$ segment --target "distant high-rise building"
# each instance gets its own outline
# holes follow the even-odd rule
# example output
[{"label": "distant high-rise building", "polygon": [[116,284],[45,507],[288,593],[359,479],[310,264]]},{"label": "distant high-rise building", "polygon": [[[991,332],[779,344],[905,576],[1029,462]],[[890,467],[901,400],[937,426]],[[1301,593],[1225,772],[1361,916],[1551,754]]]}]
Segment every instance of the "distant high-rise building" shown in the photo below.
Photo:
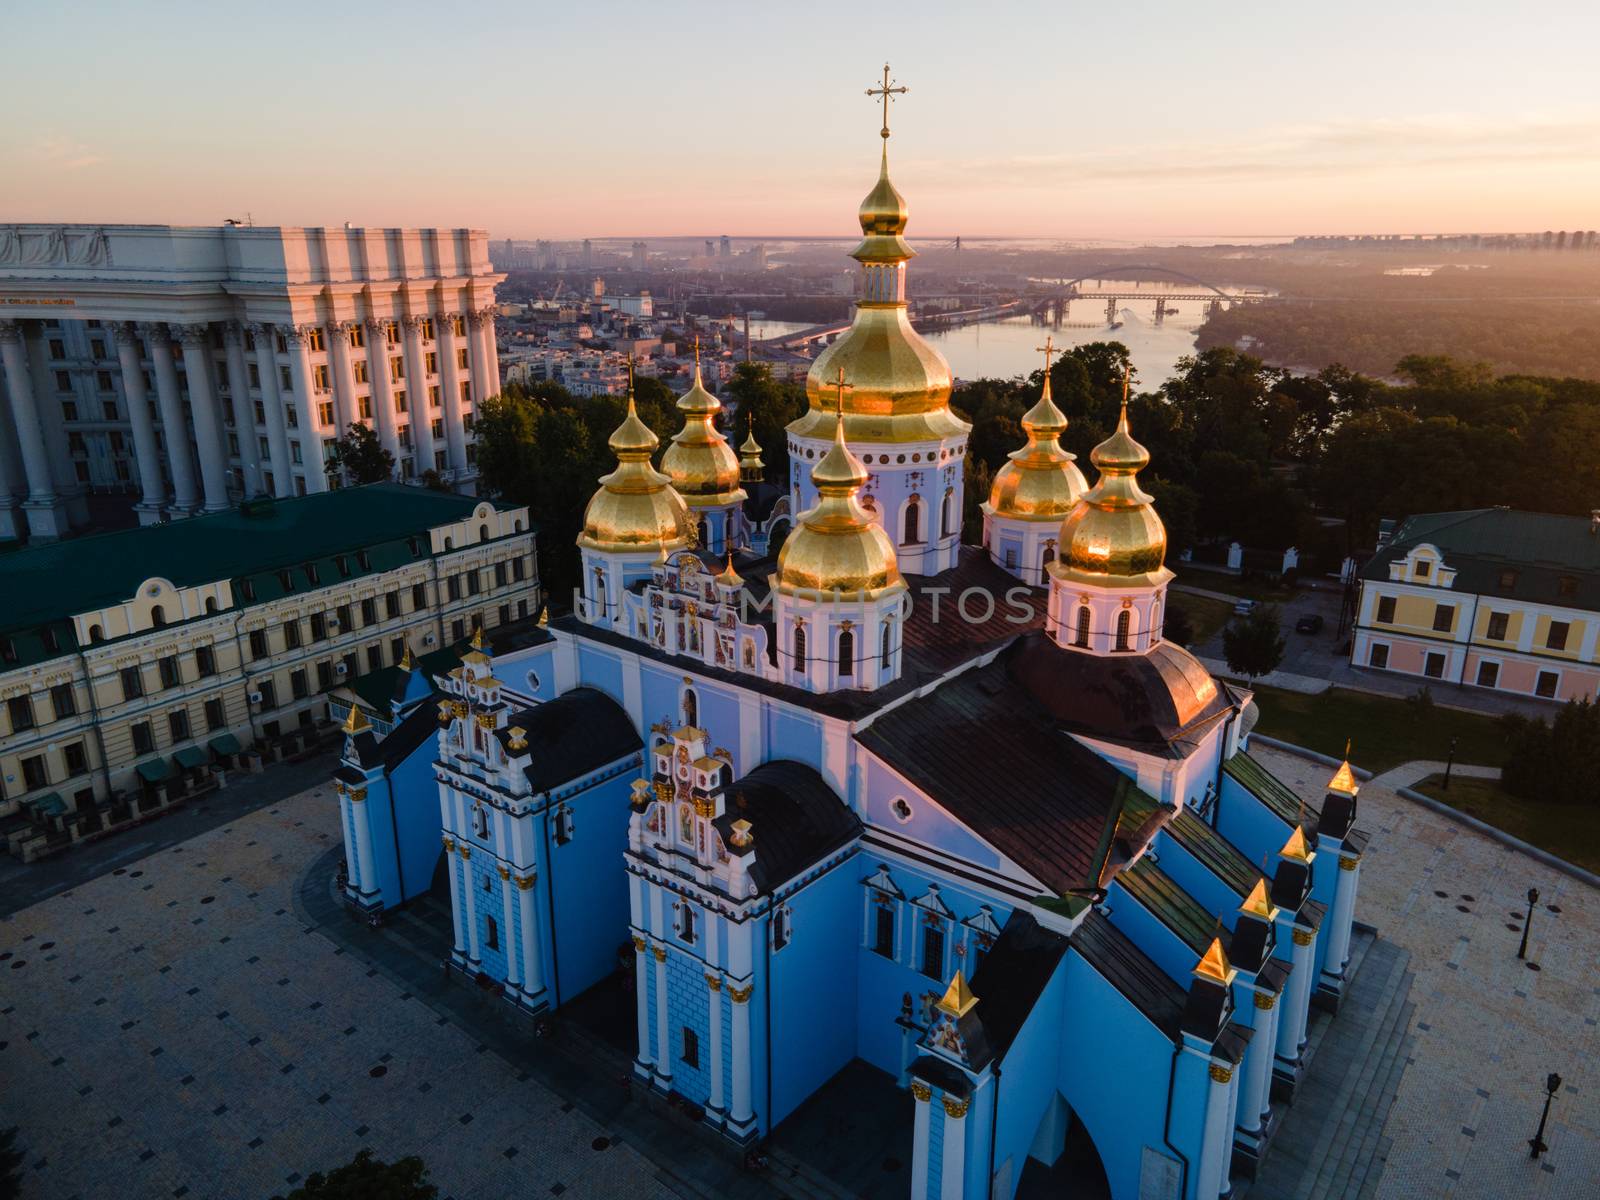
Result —
[{"label": "distant high-rise building", "polygon": [[592,242],[588,239],[584,239],[582,245],[582,264],[585,269],[592,269],[593,265],[593,251]]},{"label": "distant high-rise building", "polygon": [[599,300],[605,296],[605,283],[603,277],[597,276],[592,280],[592,299]]},{"label": "distant high-rise building", "polygon": [[646,268],[646,244],[642,241],[634,241],[631,247],[631,266],[638,271]]},{"label": "distant high-rise building", "polygon": [[722,235],[720,239],[720,257],[726,258],[731,257],[731,238],[727,235]]},{"label": "distant high-rise building", "polygon": [[766,272],[768,265],[767,251],[764,244],[757,244],[752,253],[753,269],[758,272]]},{"label": "distant high-rise building", "polygon": [[709,259],[715,257],[715,244],[714,239],[706,238],[704,244],[705,257]]}]

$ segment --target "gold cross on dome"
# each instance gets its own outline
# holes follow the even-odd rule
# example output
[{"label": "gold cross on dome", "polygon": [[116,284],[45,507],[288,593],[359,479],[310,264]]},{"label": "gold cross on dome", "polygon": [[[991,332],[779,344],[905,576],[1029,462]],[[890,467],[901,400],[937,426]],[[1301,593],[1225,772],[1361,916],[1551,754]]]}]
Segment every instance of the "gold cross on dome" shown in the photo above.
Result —
[{"label": "gold cross on dome", "polygon": [[628,382],[628,395],[631,400],[634,392],[634,373],[635,359],[634,354],[630,351],[627,356]]},{"label": "gold cross on dome", "polygon": [[837,412],[842,418],[842,407],[844,396],[847,391],[853,391],[853,385],[846,384],[844,367],[838,367],[835,384],[837,401]]},{"label": "gold cross on dome", "polygon": [[694,354],[696,367],[700,367],[700,339],[697,333],[694,339]]},{"label": "gold cross on dome", "polygon": [[890,136],[888,120],[889,106],[894,96],[907,93],[909,89],[905,86],[894,86],[891,81],[889,65],[886,61],[883,71],[883,79],[881,87],[866,89],[866,95],[874,97],[881,97],[883,109],[883,119],[881,136],[886,139]]},{"label": "gold cross on dome", "polygon": [[1060,352],[1053,346],[1053,335],[1047,335],[1046,341],[1044,345],[1036,348],[1036,351],[1043,353],[1045,357],[1045,372],[1047,376],[1050,370],[1052,357]]}]

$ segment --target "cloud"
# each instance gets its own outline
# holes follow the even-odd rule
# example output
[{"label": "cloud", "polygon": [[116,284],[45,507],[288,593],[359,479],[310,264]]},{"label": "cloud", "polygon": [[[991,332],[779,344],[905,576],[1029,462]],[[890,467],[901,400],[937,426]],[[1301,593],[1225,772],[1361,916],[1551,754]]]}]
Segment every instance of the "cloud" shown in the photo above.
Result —
[{"label": "cloud", "polygon": [[75,170],[94,165],[102,161],[102,157],[85,144],[58,137],[51,136],[40,139],[34,146],[36,156],[43,161],[43,165],[61,170]]}]

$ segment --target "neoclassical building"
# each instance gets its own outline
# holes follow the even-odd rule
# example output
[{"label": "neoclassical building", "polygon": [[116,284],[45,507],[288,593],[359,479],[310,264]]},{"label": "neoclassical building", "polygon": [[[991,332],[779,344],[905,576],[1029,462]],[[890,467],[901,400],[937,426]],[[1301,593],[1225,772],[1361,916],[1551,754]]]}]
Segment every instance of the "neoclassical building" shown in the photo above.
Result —
[{"label": "neoclassical building", "polygon": [[0,537],[52,538],[87,520],[86,496],[92,491],[134,491],[141,523],[220,510],[257,493],[281,497],[320,492],[339,482],[326,461],[335,441],[356,421],[370,426],[395,459],[397,478],[414,479],[431,470],[458,484],[475,477],[472,426],[479,404],[500,390],[494,326],[494,287],[503,277],[490,266],[485,232],[465,229],[405,229],[0,225],[0,375]]},{"label": "neoclassical building", "polygon": [[[339,771],[352,904],[374,920],[439,879],[454,913],[450,969],[530,1015],[561,1009],[624,980],[633,994],[634,1077],[738,1144],[764,1139],[844,1068],[863,1062],[906,1100],[913,1200],[1012,1196],[1030,1163],[1046,1171],[1084,1141],[1113,1196],[1215,1200],[1268,1152],[1280,1101],[1299,1084],[1312,1004],[1336,1008],[1344,988],[1362,848],[1355,779],[1340,769],[1320,803],[1303,805],[1248,752],[1254,703],[1163,636],[1166,530],[1137,478],[1149,459],[1126,418],[1095,452],[1093,487],[1053,445],[1064,423],[1046,394],[1029,417],[1029,445],[990,498],[987,549],[958,541],[964,424],[950,409],[949,368],[904,318],[906,202],[889,180],[887,156],[861,213],[863,290],[852,331],[813,367],[809,410],[791,427],[793,524],[773,556],[757,540],[697,535],[706,510],[731,511],[734,480],[704,430],[704,400],[684,406],[700,491],[681,494],[672,451],[655,467],[656,440],[631,411],[610,442],[618,463],[591,500],[579,539],[585,571],[577,608],[536,643],[482,649],[394,700],[399,743],[353,729]],[[746,492],[756,489],[760,447],[745,445]]]}]

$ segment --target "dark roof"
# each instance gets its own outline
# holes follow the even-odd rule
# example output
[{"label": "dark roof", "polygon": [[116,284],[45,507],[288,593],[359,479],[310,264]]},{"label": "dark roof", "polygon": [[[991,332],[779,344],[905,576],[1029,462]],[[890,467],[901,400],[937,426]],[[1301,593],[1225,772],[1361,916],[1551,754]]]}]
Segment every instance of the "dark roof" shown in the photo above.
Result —
[{"label": "dark roof", "polygon": [[[962,546],[958,566],[935,577],[908,577],[912,607],[903,632],[902,676],[897,681],[872,691],[853,689],[817,694],[786,684],[715,668],[692,656],[670,654],[642,640],[585,622],[570,614],[552,622],[552,627],[587,639],[613,645],[657,660],[681,664],[685,669],[833,717],[857,720],[932,682],[959,665],[992,652],[1043,621],[1048,597],[1041,589],[1028,588],[993,564],[982,549]],[[968,624],[957,614],[955,598],[971,588],[986,589],[996,602],[994,615],[981,623]],[[767,567],[758,580],[759,564],[774,561],[769,558],[734,564],[750,585],[753,597],[761,595],[773,567]],[[1028,616],[1017,624],[1007,620],[1007,591],[1015,587]],[[972,599],[967,610],[981,614],[985,606]],[[769,655],[775,643],[769,637]]]},{"label": "dark roof", "polygon": [[1056,726],[1009,677],[1003,656],[987,666],[963,673],[929,693],[887,712],[857,735],[857,740],[1057,894],[1096,884],[1122,797],[1137,790],[1136,783]]},{"label": "dark roof", "polygon": [[726,789],[725,813],[713,822],[726,842],[731,842],[731,825],[739,818],[750,821],[756,861],[749,874],[763,894],[781,885],[857,837],[861,827],[858,818],[812,767],[790,760],[772,760],[753,769]]},{"label": "dark roof", "polygon": [[[1363,569],[1363,579],[1388,581],[1390,563],[1403,558],[1420,543],[1439,548],[1447,566],[1457,571],[1451,591],[1498,596],[1600,612],[1600,532],[1595,532],[1590,518],[1494,508],[1413,515],[1405,519]],[[1518,572],[1511,587],[1501,587],[1500,573],[1507,568]],[[1571,578],[1572,594],[1561,594],[1561,579]]]},{"label": "dark roof", "polygon": [[[403,697],[409,674],[395,665],[364,673],[343,686],[357,697],[363,706],[387,719],[391,710],[391,703]],[[417,657],[413,660],[430,680],[437,675],[444,674],[460,663],[462,657],[470,648],[470,638]]]},{"label": "dark roof", "polygon": [[1321,813],[1321,804],[1305,800],[1276,777],[1262,764],[1247,752],[1241,751],[1225,761],[1224,771],[1259,800],[1270,811],[1286,824],[1292,826],[1298,822],[1303,811],[1310,820],[1306,824],[1314,826]]},{"label": "dark roof", "polygon": [[643,743],[626,711],[606,694],[590,687],[577,687],[555,699],[512,714],[496,735],[505,744],[511,727],[523,728],[530,761],[524,773],[535,791],[549,791],[641,749]]},{"label": "dark roof", "polygon": [[980,1002],[974,1011],[980,1019],[992,1058],[1002,1060],[1049,981],[1068,946],[1068,939],[1041,927],[1029,914],[1015,909],[969,984]]},{"label": "dark roof", "polygon": [[1077,953],[1169,1038],[1177,1039],[1187,996],[1184,989],[1180,987],[1128,937],[1118,929],[1097,909],[1087,915],[1070,937],[1070,949]]},{"label": "dark roof", "polygon": [[[387,772],[391,772],[425,742],[436,736],[439,728],[438,711],[429,705],[422,705],[412,711],[393,728],[377,745],[378,756]],[[363,752],[364,763],[367,758]]]},{"label": "dark roof", "polygon": [[1164,640],[1145,654],[1097,654],[1063,648],[1041,632],[1025,636],[1012,659],[1012,673],[1043,709],[1051,713],[1065,728],[1108,741],[1173,754],[1182,753],[1232,707],[1231,696],[1186,649]]},{"label": "dark roof", "polygon": [[741,485],[747,493],[746,498],[742,505],[743,512],[754,522],[761,523],[767,520],[778,500],[786,494],[787,489],[776,483],[766,480],[756,482],[746,482]]},{"label": "dark roof", "polygon": [[1235,846],[1204,821],[1185,808],[1174,815],[1165,826],[1166,832],[1243,900],[1263,876]]},{"label": "dark roof", "polygon": [[1180,886],[1146,855],[1114,876],[1125,890],[1155,915],[1199,956],[1205,952],[1214,937],[1220,937],[1226,951],[1231,944],[1232,936],[1225,926],[1219,924],[1216,916]]}]

